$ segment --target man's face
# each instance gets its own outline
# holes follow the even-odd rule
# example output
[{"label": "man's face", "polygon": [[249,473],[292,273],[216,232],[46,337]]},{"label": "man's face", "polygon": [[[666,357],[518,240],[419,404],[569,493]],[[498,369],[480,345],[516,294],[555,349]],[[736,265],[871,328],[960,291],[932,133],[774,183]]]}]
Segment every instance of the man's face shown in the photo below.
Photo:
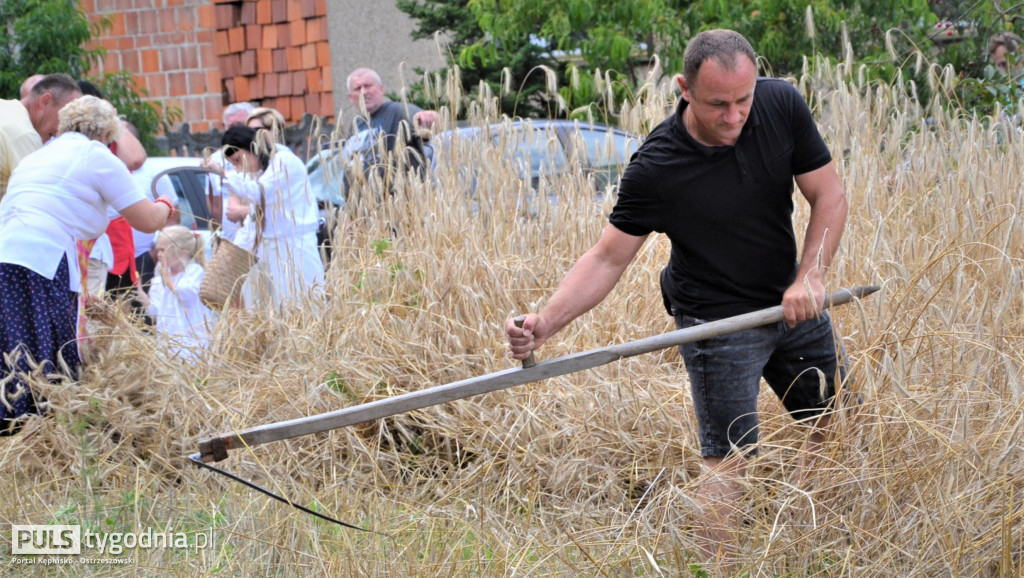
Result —
[{"label": "man's face", "polygon": [[710,146],[733,145],[739,137],[752,106],[756,81],[756,66],[747,56],[737,53],[732,71],[727,69],[713,57],[702,64],[695,80],[688,83],[683,77],[678,78],[683,97],[688,102],[689,120],[686,128],[696,140]]},{"label": "man's face", "polygon": [[59,110],[68,102],[82,95],[80,93],[72,94],[72,98],[64,102],[58,102],[51,93],[47,92],[29,102],[28,111],[32,123],[44,144],[56,136],[59,126]]},{"label": "man's face", "polygon": [[240,111],[230,114],[225,117],[226,124],[225,128],[229,128],[233,126],[240,125],[245,125],[248,117],[248,112],[244,111]]},{"label": "man's face", "polygon": [[385,97],[382,84],[378,83],[372,74],[365,73],[363,74],[352,76],[350,90],[348,94],[349,99],[353,106],[359,109],[361,96],[365,104],[366,109],[369,114],[375,113],[381,106],[384,102]]}]

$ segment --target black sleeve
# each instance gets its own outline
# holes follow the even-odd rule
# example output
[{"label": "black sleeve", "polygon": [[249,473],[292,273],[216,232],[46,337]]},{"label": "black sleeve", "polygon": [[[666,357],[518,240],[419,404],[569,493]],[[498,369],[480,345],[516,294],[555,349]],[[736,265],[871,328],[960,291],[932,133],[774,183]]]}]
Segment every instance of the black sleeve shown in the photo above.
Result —
[{"label": "black sleeve", "polygon": [[633,156],[622,176],[619,184],[617,201],[609,218],[609,222],[624,233],[635,236],[645,236],[660,229],[655,216],[659,214],[656,208],[657,202],[654,185],[640,158],[641,153],[637,152]]},{"label": "black sleeve", "polygon": [[795,87],[787,83],[781,83],[786,87],[785,94],[790,112],[792,129],[794,141],[794,151],[792,161],[792,171],[794,175],[798,175],[810,172],[826,165],[832,160],[831,154],[819,131],[806,102]]}]

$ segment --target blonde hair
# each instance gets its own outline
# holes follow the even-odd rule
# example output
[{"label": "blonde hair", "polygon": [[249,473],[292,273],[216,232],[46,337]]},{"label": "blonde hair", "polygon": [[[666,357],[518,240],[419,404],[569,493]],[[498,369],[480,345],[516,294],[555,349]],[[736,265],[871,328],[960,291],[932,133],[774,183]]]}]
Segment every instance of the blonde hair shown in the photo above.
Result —
[{"label": "blonde hair", "polygon": [[116,109],[108,101],[92,96],[83,96],[69,102],[60,109],[58,115],[59,120],[58,134],[63,134],[67,132],[76,132],[84,135],[90,139],[108,144],[118,139],[122,130]]},{"label": "blonde hair", "polygon": [[191,262],[195,263],[205,267],[205,248],[203,238],[182,225],[171,225],[163,228],[160,232],[161,236],[167,236],[171,246],[185,254]]},{"label": "blonde hair", "polygon": [[253,120],[259,120],[265,130],[269,130],[273,137],[275,142],[284,143],[284,129],[286,121],[282,113],[275,109],[266,107],[258,107],[251,111],[247,119],[246,124]]}]

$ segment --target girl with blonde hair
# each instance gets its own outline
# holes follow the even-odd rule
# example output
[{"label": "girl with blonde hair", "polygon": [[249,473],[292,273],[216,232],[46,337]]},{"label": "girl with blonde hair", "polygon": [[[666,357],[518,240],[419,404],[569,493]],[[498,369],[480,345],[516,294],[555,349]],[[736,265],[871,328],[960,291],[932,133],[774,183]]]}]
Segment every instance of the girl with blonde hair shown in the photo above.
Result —
[{"label": "girl with blonde hair", "polygon": [[147,307],[147,313],[154,318],[158,339],[165,341],[170,355],[189,361],[195,361],[208,344],[208,327],[213,312],[199,299],[199,291],[205,271],[205,248],[203,239],[184,226],[172,225],[160,230],[154,246],[156,265],[148,295],[138,290],[137,299]]}]

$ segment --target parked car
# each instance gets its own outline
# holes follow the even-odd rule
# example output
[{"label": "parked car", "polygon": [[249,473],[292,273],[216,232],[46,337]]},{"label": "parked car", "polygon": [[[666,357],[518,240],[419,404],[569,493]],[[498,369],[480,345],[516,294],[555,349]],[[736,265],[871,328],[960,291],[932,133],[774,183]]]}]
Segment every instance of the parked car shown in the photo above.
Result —
[{"label": "parked car", "polygon": [[495,123],[484,129],[472,126],[458,128],[440,134],[435,138],[434,151],[435,162],[445,156],[454,139],[481,139],[485,134],[496,144],[505,143],[516,164],[520,167],[520,177],[530,176],[532,188],[537,189],[541,174],[551,177],[568,172],[577,162],[585,174],[593,175],[596,190],[602,191],[609,185],[615,184],[642,140],[640,136],[621,129],[598,123],[589,123],[567,120],[541,120]]},{"label": "parked car", "polygon": [[[591,124],[566,120],[545,120],[541,119],[492,124],[485,128],[472,126],[461,127],[440,133],[432,139],[433,163],[444,162],[456,140],[464,141],[481,139],[485,133],[496,144],[504,143],[509,148],[508,153],[520,167],[524,178],[529,175],[533,187],[537,188],[541,173],[550,176],[569,171],[573,161],[577,161],[584,172],[594,176],[596,189],[603,191],[608,184],[614,185],[642,140],[641,136],[621,129],[598,123]],[[339,207],[344,205],[346,196],[346,170],[350,161],[347,157],[345,146],[337,146],[322,151],[307,164],[311,186],[316,187],[318,199],[326,206]]]},{"label": "parked car", "polygon": [[[168,174],[179,198],[178,210],[181,218],[181,224],[203,236],[207,249],[207,257],[210,256],[213,225],[207,200],[209,174],[199,168],[200,159],[192,157],[149,157],[144,168],[154,164],[154,175],[167,169],[185,167],[185,169]],[[332,190],[330,182],[324,182],[323,173],[318,166],[318,156],[307,164],[307,170],[310,174],[310,191],[316,196],[320,211],[320,222],[318,232],[322,255],[325,263],[329,263],[330,249],[328,239],[328,215],[344,203],[343,198]],[[190,166],[194,170],[187,170]]]}]

